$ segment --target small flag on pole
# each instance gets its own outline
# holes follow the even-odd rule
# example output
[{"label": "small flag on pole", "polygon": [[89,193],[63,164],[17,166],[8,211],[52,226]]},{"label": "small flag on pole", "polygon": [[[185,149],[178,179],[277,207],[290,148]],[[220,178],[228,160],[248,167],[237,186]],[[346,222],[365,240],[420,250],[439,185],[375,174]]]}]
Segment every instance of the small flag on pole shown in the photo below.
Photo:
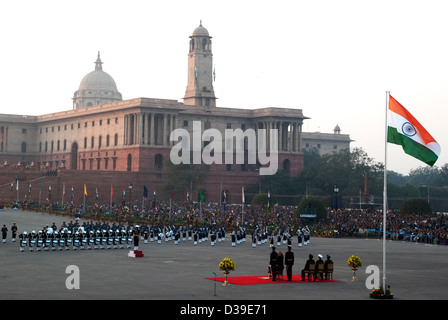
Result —
[{"label": "small flag on pole", "polygon": [[110,195],[111,199],[113,196],[113,186],[111,183]]},{"label": "small flag on pole", "polygon": [[97,188],[96,189],[96,200],[98,200],[99,196]]},{"label": "small flag on pole", "polygon": [[205,193],[204,193],[203,189],[200,189],[200,202],[204,202],[205,197]]},{"label": "small flag on pole", "polygon": [[86,184],[84,184],[84,195],[87,196]]},{"label": "small flag on pole", "polygon": [[388,121],[387,134],[387,142],[403,146],[402,147],[404,152],[421,161],[431,166],[434,165],[438,158],[441,150],[440,146],[437,142],[421,124],[415,119],[411,113],[402,106],[399,102],[389,95]]},{"label": "small flag on pole", "polygon": [[242,203],[245,203],[245,196],[244,191],[244,187],[242,187]]}]

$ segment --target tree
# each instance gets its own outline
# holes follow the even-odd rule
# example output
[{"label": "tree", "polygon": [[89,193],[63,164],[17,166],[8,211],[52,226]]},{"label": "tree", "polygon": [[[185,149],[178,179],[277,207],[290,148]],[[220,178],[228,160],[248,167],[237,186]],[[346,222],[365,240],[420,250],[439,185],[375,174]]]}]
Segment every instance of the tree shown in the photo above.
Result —
[{"label": "tree", "polygon": [[[163,190],[166,195],[170,193],[170,190],[172,190],[174,195],[180,195],[185,194],[187,190],[190,190],[192,184],[195,189],[200,189],[201,185],[205,182],[209,174],[209,170],[210,166],[203,164],[196,165],[194,164],[182,164],[174,165],[169,158],[167,159],[165,169],[166,167],[165,179],[162,186]],[[189,199],[193,199],[191,194]]]},{"label": "tree", "polygon": [[400,211],[405,214],[414,214],[431,213],[433,212],[431,207],[429,203],[425,200],[421,199],[411,199],[404,201],[401,206]]}]

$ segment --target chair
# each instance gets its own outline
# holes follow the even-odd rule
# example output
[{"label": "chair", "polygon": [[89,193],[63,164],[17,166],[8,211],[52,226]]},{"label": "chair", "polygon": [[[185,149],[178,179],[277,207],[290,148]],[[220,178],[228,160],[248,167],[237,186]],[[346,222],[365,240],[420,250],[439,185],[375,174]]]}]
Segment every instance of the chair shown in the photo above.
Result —
[{"label": "chair", "polygon": [[305,277],[308,277],[308,281],[309,280],[313,277],[315,270],[315,263],[310,263],[309,266],[308,270],[304,270]]},{"label": "chair", "polygon": [[333,263],[329,263],[328,262],[327,267],[324,271],[325,276],[325,280],[332,280],[333,270]]},{"label": "chair", "polygon": [[323,280],[324,268],[324,263],[321,263],[317,264],[317,270],[315,272],[315,279],[318,278],[319,280]]}]

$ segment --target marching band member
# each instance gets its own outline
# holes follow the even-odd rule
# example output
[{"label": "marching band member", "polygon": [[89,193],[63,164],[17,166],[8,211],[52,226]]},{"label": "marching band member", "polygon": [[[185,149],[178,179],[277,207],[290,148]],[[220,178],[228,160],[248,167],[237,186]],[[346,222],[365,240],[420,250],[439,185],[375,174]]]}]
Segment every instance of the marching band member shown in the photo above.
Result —
[{"label": "marching band member", "polygon": [[28,241],[27,238],[28,236],[26,231],[25,231],[19,235],[20,248],[20,252],[24,252],[24,247],[27,246]]},{"label": "marching band member", "polygon": [[33,251],[33,248],[36,244],[36,234],[34,229],[31,234],[28,237],[28,239],[30,251]]},{"label": "marching band member", "polygon": [[36,236],[36,241],[37,251],[41,251],[41,247],[44,247],[45,245],[45,234],[42,233],[42,230],[39,230],[37,235]]},{"label": "marching band member", "polygon": [[99,249],[99,248],[101,244],[101,235],[100,230],[96,230],[96,234],[93,235],[94,243],[94,249]]},{"label": "marching band member", "polygon": [[12,242],[15,242],[16,241],[16,237],[18,228],[17,229],[16,223],[13,223],[13,226],[11,226],[12,238]]},{"label": "marching band member", "polygon": [[49,249],[52,245],[53,236],[52,234],[48,229],[46,232],[45,246],[44,250],[46,251],[50,250]]},{"label": "marching band member", "polygon": [[136,227],[133,232],[133,236],[134,250],[138,250],[139,246],[140,230],[140,229],[139,225],[136,225]]},{"label": "marching band member", "polygon": [[298,247],[302,247],[302,243],[303,235],[302,231],[299,229],[297,230],[298,242]]}]

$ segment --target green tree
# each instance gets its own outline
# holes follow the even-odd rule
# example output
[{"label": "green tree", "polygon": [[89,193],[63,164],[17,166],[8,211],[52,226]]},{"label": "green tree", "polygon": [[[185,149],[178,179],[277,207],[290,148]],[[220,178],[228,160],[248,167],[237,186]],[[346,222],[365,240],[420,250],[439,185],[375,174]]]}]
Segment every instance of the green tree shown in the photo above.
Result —
[{"label": "green tree", "polygon": [[[195,189],[200,189],[207,179],[209,174],[209,170],[210,166],[203,164],[196,165],[190,164],[182,164],[174,165],[169,158],[165,166],[166,169],[165,174],[165,179],[162,187],[165,195],[169,195],[171,189],[173,190],[173,194],[179,196],[185,194],[187,190],[190,190],[191,185]],[[189,199],[193,199],[191,194]]]},{"label": "green tree", "polygon": [[410,199],[405,201],[404,201],[401,206],[400,211],[405,214],[416,214],[427,213],[431,213],[433,212],[431,207],[429,203],[425,200],[421,199]]}]

